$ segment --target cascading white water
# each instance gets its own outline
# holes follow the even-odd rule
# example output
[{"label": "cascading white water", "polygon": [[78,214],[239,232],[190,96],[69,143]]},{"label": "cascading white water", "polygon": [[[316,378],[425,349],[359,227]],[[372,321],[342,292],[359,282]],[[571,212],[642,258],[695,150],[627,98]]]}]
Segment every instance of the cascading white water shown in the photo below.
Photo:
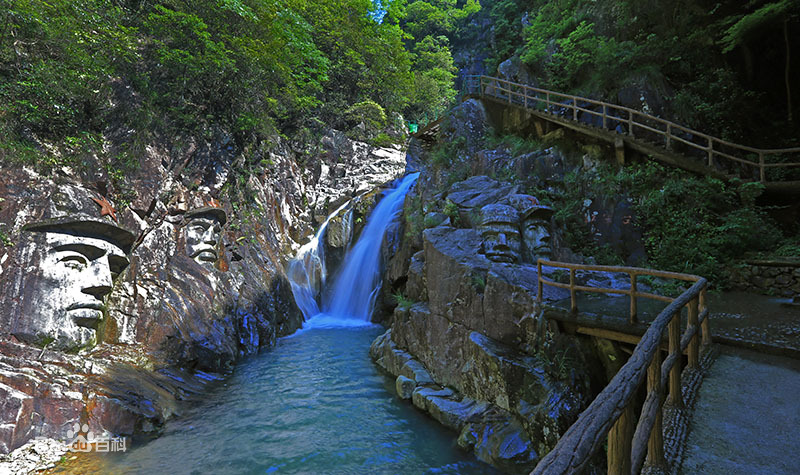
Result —
[{"label": "cascading white water", "polygon": [[369,322],[375,300],[381,284],[380,253],[381,245],[387,228],[402,206],[406,194],[420,174],[416,173],[405,176],[397,187],[388,191],[368,217],[367,223],[354,247],[346,254],[342,266],[335,280],[333,290],[323,308],[323,313],[339,320],[353,320],[357,322]]},{"label": "cascading white water", "polygon": [[329,221],[350,204],[349,200],[338,208],[327,217],[311,240],[300,248],[295,258],[290,261],[287,267],[287,273],[291,286],[293,295],[298,306],[307,320],[311,317],[320,313],[317,297],[320,293],[326,279],[327,273],[325,265],[323,238]]}]

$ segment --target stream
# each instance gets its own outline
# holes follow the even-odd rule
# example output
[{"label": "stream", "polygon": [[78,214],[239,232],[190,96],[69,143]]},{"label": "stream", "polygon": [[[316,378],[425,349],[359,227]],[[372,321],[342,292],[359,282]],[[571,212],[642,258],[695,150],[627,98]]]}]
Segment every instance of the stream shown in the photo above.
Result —
[{"label": "stream", "polygon": [[394,473],[479,474],[494,473],[493,469],[457,447],[455,435],[395,395],[394,379],[380,373],[368,356],[369,346],[385,329],[369,321],[381,281],[380,248],[386,229],[402,208],[403,198],[419,174],[406,176],[383,197],[371,213],[357,243],[349,251],[334,282],[330,300],[319,302],[327,275],[324,265],[324,231],[335,211],[287,268],[295,298],[307,319],[301,331],[280,339],[275,347],[238,365],[234,374],[180,418],[167,423],[162,436],[113,459],[110,473],[220,474],[281,473],[369,474]]},{"label": "stream", "polygon": [[231,378],[207,395],[204,402],[192,408],[181,418],[167,423],[163,435],[114,459],[110,472],[128,474],[203,474],[326,473],[335,474],[422,473],[473,474],[492,473],[492,469],[455,445],[455,435],[395,395],[393,380],[379,372],[368,356],[368,346],[384,330],[381,326],[364,323],[348,327],[346,322],[322,315],[311,319],[297,334],[280,339],[275,347],[240,364]]}]

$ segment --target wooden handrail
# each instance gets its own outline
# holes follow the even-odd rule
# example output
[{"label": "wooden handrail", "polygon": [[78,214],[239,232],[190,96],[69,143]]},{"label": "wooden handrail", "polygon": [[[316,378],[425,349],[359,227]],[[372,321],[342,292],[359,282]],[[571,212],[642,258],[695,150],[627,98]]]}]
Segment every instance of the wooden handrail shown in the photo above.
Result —
[{"label": "wooden handrail", "polygon": [[[649,133],[661,138],[665,149],[672,150],[674,143],[679,142],[693,152],[698,154],[710,168],[716,168],[715,163],[723,161],[735,165],[749,167],[751,172],[739,170],[740,177],[765,183],[781,183],[775,180],[771,181],[767,179],[767,169],[789,167],[800,168],[800,161],[768,163],[768,157],[788,154],[800,156],[800,147],[781,149],[761,149],[732,143],[655,116],[631,108],[579,96],[548,90],[489,76],[467,76],[465,85],[468,90],[476,90],[479,95],[500,99],[509,104],[520,105],[527,109],[536,110],[540,113],[556,116],[552,109],[558,107],[565,112],[560,116],[564,119],[579,122],[579,112],[595,116],[602,119],[603,129],[610,129],[609,122],[627,126],[626,135],[636,137],[636,131]],[[579,102],[591,104],[602,107],[602,111],[593,110],[579,106]],[[753,177],[756,172],[759,178]],[[748,157],[755,154],[755,158]]]},{"label": "wooden handrail", "polygon": [[[630,297],[630,323],[637,322],[637,307],[636,298],[641,297],[656,300],[671,302],[673,298],[645,292],[638,291],[638,276],[648,276],[680,280],[694,283],[702,278],[695,275],[650,269],[621,266],[590,265],[556,262],[539,259],[537,262],[539,285],[538,303],[541,304],[543,286],[544,284],[559,288],[569,289],[572,297],[571,302],[571,311],[577,311],[577,302],[575,298],[575,291],[583,291],[600,293],[625,294]],[[625,273],[629,275],[631,286],[627,289],[618,289],[599,287],[580,286],[574,283],[574,274],[576,270]],[[545,278],[542,272],[542,266],[566,269],[570,271],[570,284],[556,282]]]},{"label": "wooden handrail", "polygon": [[[644,465],[665,466],[661,415],[667,392],[671,403],[679,407],[683,404],[681,392],[681,354],[688,349],[688,368],[694,369],[699,366],[699,348],[711,343],[706,302],[707,279],[698,276],[638,268],[611,266],[591,266],[547,261],[540,259],[537,263],[539,274],[537,303],[541,308],[543,285],[558,284],[542,277],[542,266],[569,269],[572,306],[576,310],[575,293],[579,286],[575,285],[575,271],[580,270],[599,270],[615,272],[627,272],[631,277],[631,313],[635,314],[635,296],[645,296],[636,291],[635,275],[667,276],[694,283],[693,285],[670,303],[653,321],[634,350],[629,360],[561,438],[555,448],[538,463],[532,474],[565,474],[578,473],[585,468],[591,457],[601,447],[606,435],[608,442],[607,455],[609,475],[639,473]],[[634,431],[634,396],[647,375],[647,396]],[[669,353],[662,363],[659,346],[664,332],[668,333]],[[688,306],[687,329],[680,335],[681,309]],[[603,292],[609,289],[591,288],[595,291]]]}]

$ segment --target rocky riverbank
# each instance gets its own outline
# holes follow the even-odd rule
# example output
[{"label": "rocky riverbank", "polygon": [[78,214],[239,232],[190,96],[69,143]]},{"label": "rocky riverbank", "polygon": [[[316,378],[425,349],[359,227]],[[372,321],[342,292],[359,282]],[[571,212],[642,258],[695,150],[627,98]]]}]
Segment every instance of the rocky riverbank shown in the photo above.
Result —
[{"label": "rocky riverbank", "polygon": [[[151,146],[138,169],[121,182],[110,179],[102,167],[96,172],[65,168],[47,177],[27,168],[5,170],[0,181],[0,214],[5,242],[0,249],[0,300],[2,304],[0,350],[0,453],[7,453],[35,437],[46,436],[67,442],[74,423],[80,422],[96,435],[156,434],[165,420],[181,412],[182,403],[199,397],[230,371],[237,360],[275,342],[276,338],[291,333],[303,323],[284,274],[286,261],[334,206],[400,176],[405,170],[405,152],[396,148],[378,148],[350,140],[341,133],[330,129],[311,145],[278,138],[245,156],[235,155],[228,136],[221,135],[208,142],[177,148]],[[359,222],[370,208],[367,202],[353,212]]]}]

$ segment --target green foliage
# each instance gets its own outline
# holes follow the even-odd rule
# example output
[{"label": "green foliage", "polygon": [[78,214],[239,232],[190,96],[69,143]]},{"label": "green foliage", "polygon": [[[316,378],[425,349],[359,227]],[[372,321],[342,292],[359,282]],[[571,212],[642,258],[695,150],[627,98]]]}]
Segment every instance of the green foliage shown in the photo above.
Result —
[{"label": "green foliage", "polygon": [[787,18],[790,11],[794,8],[799,8],[794,0],[780,0],[780,1],[768,3],[761,6],[751,13],[729,19],[728,21],[735,21],[732,25],[725,30],[720,42],[723,53],[727,53],[753,36],[757,30],[765,28],[771,23],[782,22]]},{"label": "green foliage", "polygon": [[487,145],[491,148],[497,149],[504,148],[509,151],[510,154],[515,157],[541,149],[542,145],[539,141],[531,137],[524,137],[513,134],[508,134],[500,135],[493,133],[487,136]]},{"label": "green foliage", "polygon": [[779,243],[778,247],[767,255],[764,257],[785,257],[800,258],[800,237],[794,236],[796,237],[790,237],[785,239]]},{"label": "green foliage", "polygon": [[479,294],[484,292],[486,285],[486,275],[480,275],[476,274],[471,276],[471,284]]},{"label": "green foliage", "polygon": [[344,118],[352,127],[362,123],[365,127],[365,133],[369,136],[375,135],[387,126],[387,118],[384,109],[377,103],[371,100],[367,100],[353,105],[344,112]]},{"label": "green foliage", "polygon": [[397,24],[379,23],[371,16],[375,5],[369,0],[304,1],[296,0],[218,0],[143,2],[113,2],[109,0],[3,0],[0,12],[0,159],[44,163],[48,170],[97,151],[88,141],[81,152],[67,139],[105,133],[110,129],[130,131],[136,148],[158,136],[209,136],[211,128],[224,128],[234,133],[239,149],[279,130],[290,134],[307,126],[309,116],[337,127],[345,122],[344,112],[353,104],[372,102],[387,113],[401,112],[408,104],[414,81],[410,68],[412,56],[403,43],[404,33]]},{"label": "green foliage", "polygon": [[449,217],[453,226],[458,228],[461,224],[460,211],[459,206],[449,199],[447,199],[443,208],[443,213]]},{"label": "green foliage", "polygon": [[414,301],[406,297],[399,291],[391,295],[393,298],[397,306],[403,310],[407,310],[413,306]]},{"label": "green foliage", "polygon": [[422,40],[414,45],[414,58],[413,62],[414,88],[410,103],[406,110],[410,117],[418,118],[424,115],[432,117],[445,111],[455,99],[456,92],[453,86],[456,71],[450,51],[448,38],[444,36],[427,36]]},{"label": "green foliage", "polygon": [[706,277],[716,285],[724,287],[727,281],[725,268],[751,252],[774,248],[782,233],[761,208],[755,204],[755,198],[763,188],[760,184],[734,182],[727,184],[717,179],[697,176],[678,170],[668,169],[651,161],[616,169],[611,166],[601,166],[596,174],[569,173],[565,179],[564,194],[556,198],[555,221],[566,230],[565,239],[573,250],[595,257],[602,264],[621,264],[621,259],[608,249],[599,248],[590,234],[584,220],[583,201],[588,197],[629,195],[633,200],[638,222],[644,232],[644,242],[649,258],[648,267],[695,274]]}]

